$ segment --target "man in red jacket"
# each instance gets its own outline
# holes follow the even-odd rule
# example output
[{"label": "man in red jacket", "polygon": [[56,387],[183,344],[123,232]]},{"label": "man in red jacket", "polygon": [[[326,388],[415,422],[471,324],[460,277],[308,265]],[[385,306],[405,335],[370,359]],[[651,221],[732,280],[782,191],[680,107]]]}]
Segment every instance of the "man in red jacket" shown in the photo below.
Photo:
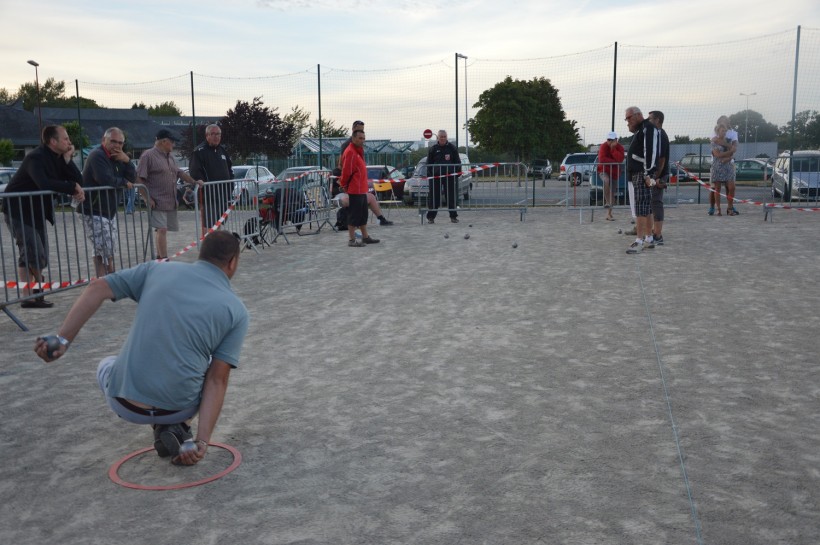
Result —
[{"label": "man in red jacket", "polygon": [[[367,231],[368,210],[367,197],[368,189],[366,164],[364,158],[364,149],[365,135],[362,130],[354,130],[352,138],[352,145],[347,146],[342,158],[342,173],[340,179],[340,187],[349,196],[348,219],[349,247],[360,247],[364,244],[370,244],[379,243],[378,239],[371,238]],[[355,238],[356,227],[361,230],[362,236],[361,242]]]},{"label": "man in red jacket", "polygon": [[606,220],[613,221],[612,210],[613,204],[613,190],[617,187],[620,174],[620,166],[624,159],[625,153],[624,147],[618,141],[618,137],[617,133],[613,131],[608,133],[606,142],[602,143],[599,148],[597,170],[604,185],[604,206],[607,210]]}]

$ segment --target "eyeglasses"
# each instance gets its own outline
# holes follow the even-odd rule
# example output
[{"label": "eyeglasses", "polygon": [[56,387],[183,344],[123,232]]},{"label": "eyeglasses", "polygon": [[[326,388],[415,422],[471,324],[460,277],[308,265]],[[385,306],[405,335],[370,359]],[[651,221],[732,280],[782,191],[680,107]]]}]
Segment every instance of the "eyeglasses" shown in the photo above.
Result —
[{"label": "eyeglasses", "polygon": [[125,143],[124,140],[120,140],[110,139],[108,140],[113,144],[119,145],[123,145]]}]

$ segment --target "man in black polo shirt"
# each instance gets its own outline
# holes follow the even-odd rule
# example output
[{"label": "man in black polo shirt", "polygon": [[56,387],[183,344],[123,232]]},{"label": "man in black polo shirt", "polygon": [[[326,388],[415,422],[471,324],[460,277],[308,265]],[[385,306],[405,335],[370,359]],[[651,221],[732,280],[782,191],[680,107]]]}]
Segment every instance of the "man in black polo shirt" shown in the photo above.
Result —
[{"label": "man in black polo shirt", "polygon": [[[232,163],[225,147],[221,145],[222,130],[217,124],[211,124],[206,127],[205,134],[206,141],[195,148],[189,166],[189,173],[192,178],[209,182],[225,181],[233,179]],[[208,229],[214,226],[218,220],[228,207],[233,187],[232,182],[217,184],[205,185],[202,189],[200,202],[203,209],[202,223],[203,237]]]},{"label": "man in black polo shirt", "polygon": [[[86,199],[82,187],[82,175],[72,159],[75,149],[64,127],[57,125],[50,125],[43,128],[41,145],[27,155],[5,190],[5,194],[41,191],[52,191],[70,195],[79,203]],[[18,277],[21,283],[43,282],[42,272],[48,265],[48,245],[45,222],[54,223],[53,201],[50,195],[6,197],[4,207],[5,221],[13,235],[18,248]],[[48,308],[54,305],[41,296],[21,303],[22,308]],[[25,295],[42,291],[27,287],[22,290]]]},{"label": "man in black polo shirt", "polygon": [[436,143],[430,149],[427,156],[427,171],[429,178],[428,206],[427,219],[429,224],[433,224],[441,204],[442,182],[444,184],[451,223],[458,223],[457,203],[458,183],[458,175],[461,165],[461,160],[457,149],[448,139],[446,130],[439,130]]}]

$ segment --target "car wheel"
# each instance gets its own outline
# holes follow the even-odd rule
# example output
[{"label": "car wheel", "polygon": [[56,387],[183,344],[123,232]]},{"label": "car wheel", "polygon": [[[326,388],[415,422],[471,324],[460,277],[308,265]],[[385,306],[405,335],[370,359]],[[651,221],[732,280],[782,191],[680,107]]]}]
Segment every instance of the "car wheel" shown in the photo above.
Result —
[{"label": "car wheel", "polygon": [[571,184],[576,187],[581,185],[583,178],[583,177],[580,173],[576,173],[571,176]]}]

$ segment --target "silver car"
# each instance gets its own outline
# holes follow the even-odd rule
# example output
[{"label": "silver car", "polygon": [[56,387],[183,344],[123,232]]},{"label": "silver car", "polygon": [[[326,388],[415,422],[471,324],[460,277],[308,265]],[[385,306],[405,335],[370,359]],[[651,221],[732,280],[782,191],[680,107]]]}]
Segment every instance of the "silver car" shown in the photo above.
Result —
[{"label": "silver car", "polygon": [[[427,178],[427,158],[423,157],[419,162],[413,172],[413,176],[407,180],[404,186],[404,199],[407,204],[412,205],[420,200],[425,203],[429,190],[429,184]],[[458,180],[458,191],[464,200],[469,200],[472,187],[472,175],[470,171],[471,166],[467,154],[460,153],[462,172]]]},{"label": "silver car", "polygon": [[[772,175],[772,185],[771,190],[774,198],[782,197],[784,201],[797,200],[807,200],[816,201],[820,200],[820,151],[795,151],[793,156],[788,152],[780,154],[775,163]],[[791,188],[789,188],[789,181],[791,173]]]}]

